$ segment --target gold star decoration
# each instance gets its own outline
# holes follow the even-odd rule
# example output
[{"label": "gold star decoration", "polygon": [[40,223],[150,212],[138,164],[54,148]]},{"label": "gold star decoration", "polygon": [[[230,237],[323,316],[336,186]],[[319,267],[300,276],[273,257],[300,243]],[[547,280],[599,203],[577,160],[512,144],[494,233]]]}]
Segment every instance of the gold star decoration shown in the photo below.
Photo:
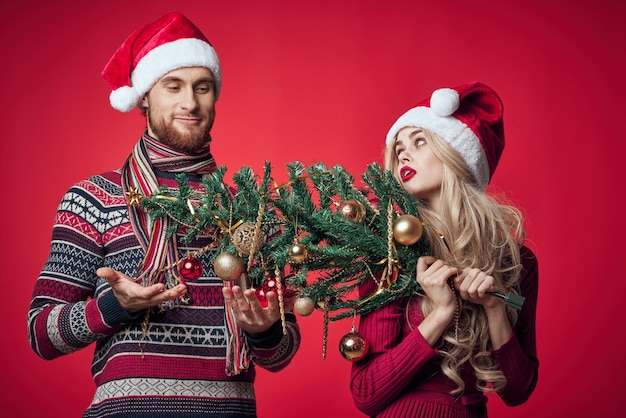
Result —
[{"label": "gold star decoration", "polygon": [[141,202],[141,201],[144,197],[138,190],[137,188],[131,188],[128,192],[124,193],[126,194],[126,201],[129,206],[139,206]]}]

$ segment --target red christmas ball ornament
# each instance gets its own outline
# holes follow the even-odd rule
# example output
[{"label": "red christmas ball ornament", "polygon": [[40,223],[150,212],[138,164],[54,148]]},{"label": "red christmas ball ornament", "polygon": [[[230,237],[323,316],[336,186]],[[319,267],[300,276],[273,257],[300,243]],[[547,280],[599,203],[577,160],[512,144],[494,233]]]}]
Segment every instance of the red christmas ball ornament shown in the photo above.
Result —
[{"label": "red christmas ball ornament", "polygon": [[256,296],[260,303],[263,308],[267,307],[268,303],[266,296],[266,293],[262,285],[261,287],[255,288],[255,292]]},{"label": "red christmas ball ornament", "polygon": [[[264,308],[268,306],[267,293],[271,291],[278,297],[278,293],[277,282],[275,278],[267,278],[261,286],[255,289],[256,296],[261,304]],[[282,286],[283,297],[287,298],[295,296],[295,292],[290,289],[285,287],[284,282]]]},{"label": "red christmas ball ornament", "polygon": [[188,256],[181,263],[178,269],[180,275],[183,279],[191,281],[196,280],[202,275],[203,270],[203,266],[201,261],[196,258]]}]

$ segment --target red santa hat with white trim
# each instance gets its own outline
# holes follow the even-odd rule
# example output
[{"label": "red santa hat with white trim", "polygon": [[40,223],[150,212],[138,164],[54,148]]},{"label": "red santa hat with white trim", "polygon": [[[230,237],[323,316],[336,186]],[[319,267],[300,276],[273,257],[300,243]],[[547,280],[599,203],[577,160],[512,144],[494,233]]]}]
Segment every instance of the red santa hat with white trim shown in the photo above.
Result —
[{"label": "red santa hat with white trim", "polygon": [[391,127],[386,138],[387,147],[394,142],[397,134],[402,128],[411,126],[423,128],[437,135],[446,141],[462,156],[476,179],[476,184],[482,191],[486,188],[495,170],[505,145],[503,121],[503,105],[499,96],[491,87],[479,82],[474,82],[452,88],[441,88],[434,91],[429,100],[425,100],[403,114]]},{"label": "red santa hat with white trim", "polygon": [[216,52],[205,36],[193,23],[180,13],[172,12],[152,23],[145,25],[132,33],[114,54],[104,68],[102,75],[111,88],[110,101],[113,108],[123,112],[128,112],[138,105],[141,99],[159,79],[169,72],[180,68],[201,66],[210,69],[215,79],[216,99],[219,95],[222,80],[219,61]]}]

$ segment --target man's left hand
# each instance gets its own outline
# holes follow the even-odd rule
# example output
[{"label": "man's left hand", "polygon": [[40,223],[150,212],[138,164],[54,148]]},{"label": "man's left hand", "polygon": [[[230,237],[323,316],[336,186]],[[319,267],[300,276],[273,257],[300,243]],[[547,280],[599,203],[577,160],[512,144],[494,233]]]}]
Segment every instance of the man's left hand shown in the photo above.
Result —
[{"label": "man's left hand", "polygon": [[[232,289],[228,287],[223,287],[223,294],[225,299],[226,305],[232,308],[235,318],[242,330],[254,337],[259,335],[268,330],[274,323],[280,319],[280,310],[277,295],[273,292],[266,293],[267,303],[267,307],[263,307],[252,289],[242,290],[241,286],[233,286]],[[285,298],[285,311],[290,311],[293,307],[293,303],[292,298]]]}]

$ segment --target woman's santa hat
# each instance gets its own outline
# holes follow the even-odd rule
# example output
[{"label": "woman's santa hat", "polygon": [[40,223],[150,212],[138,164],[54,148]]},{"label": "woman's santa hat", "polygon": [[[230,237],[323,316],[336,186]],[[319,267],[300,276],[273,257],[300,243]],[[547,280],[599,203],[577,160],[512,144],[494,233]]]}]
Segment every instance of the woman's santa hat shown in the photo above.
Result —
[{"label": "woman's santa hat", "polygon": [[497,93],[491,87],[479,82],[474,82],[453,88],[442,88],[434,91],[429,100],[425,100],[406,112],[393,124],[386,137],[387,147],[394,142],[397,134],[402,128],[411,126],[423,128],[441,137],[460,153],[474,175],[478,187],[484,190],[492,177],[502,153],[505,144],[503,122],[503,104]]},{"label": "woman's santa hat", "polygon": [[101,74],[111,88],[110,101],[113,108],[123,112],[128,112],[138,105],[141,99],[159,79],[169,72],[180,68],[201,66],[210,69],[215,79],[216,99],[219,95],[221,84],[221,74],[219,62],[216,52],[202,32],[182,14],[173,12],[152,23],[145,25],[130,35],[111,58]]}]

